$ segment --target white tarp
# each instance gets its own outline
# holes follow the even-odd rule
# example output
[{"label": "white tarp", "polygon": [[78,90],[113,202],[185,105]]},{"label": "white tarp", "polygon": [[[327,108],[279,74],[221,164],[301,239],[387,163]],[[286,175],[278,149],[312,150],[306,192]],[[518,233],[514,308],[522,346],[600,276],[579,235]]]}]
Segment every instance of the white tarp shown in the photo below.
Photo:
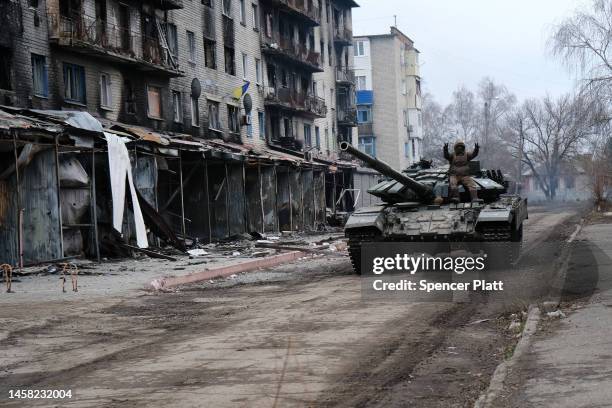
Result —
[{"label": "white tarp", "polygon": [[104,132],[105,137],[108,145],[108,155],[113,207],[113,226],[117,231],[121,233],[125,203],[125,182],[127,177],[130,190],[136,229],[137,245],[141,248],[147,248],[148,244],[143,216],[140,208],[136,191],[134,186],[130,160],[128,151],[123,138],[111,133]]}]

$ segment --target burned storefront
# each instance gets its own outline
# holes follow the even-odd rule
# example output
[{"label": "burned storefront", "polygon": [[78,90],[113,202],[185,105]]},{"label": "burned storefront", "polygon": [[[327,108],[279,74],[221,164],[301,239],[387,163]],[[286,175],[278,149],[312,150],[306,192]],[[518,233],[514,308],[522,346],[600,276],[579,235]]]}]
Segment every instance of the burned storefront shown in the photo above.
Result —
[{"label": "burned storefront", "polygon": [[[149,129],[94,118],[86,112],[28,110],[0,107],[0,262],[16,266],[80,256],[96,259],[124,257],[138,251],[154,256],[159,252],[152,248],[173,247],[182,252],[189,246],[240,236],[248,232],[311,231],[325,228],[329,214],[345,210],[347,200],[342,198],[351,185],[341,186],[342,173],[352,171],[351,163],[344,163],[342,168],[324,161],[308,160],[285,152],[264,148],[253,148],[216,139],[195,139],[188,135],[158,133]],[[329,192],[329,179],[340,183]]]}]

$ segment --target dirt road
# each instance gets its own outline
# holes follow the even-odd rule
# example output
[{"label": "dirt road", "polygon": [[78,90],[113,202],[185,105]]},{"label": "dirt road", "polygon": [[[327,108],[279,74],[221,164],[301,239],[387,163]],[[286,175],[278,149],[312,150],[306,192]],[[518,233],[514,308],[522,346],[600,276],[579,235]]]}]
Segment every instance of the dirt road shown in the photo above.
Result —
[{"label": "dirt road", "polygon": [[[405,303],[362,300],[360,278],[353,275],[348,258],[317,258],[221,281],[185,287],[176,292],[159,294],[140,293],[136,296],[103,297],[67,302],[10,302],[3,293],[1,319],[7,334],[0,344],[0,406],[139,407],[424,406],[470,406],[489,381],[490,375],[512,341],[502,329],[506,324],[499,311],[472,303]],[[572,234],[578,209],[563,208],[552,211],[532,211],[525,230],[526,247]],[[8,400],[9,389],[72,389],[71,400]],[[491,319],[478,324],[465,325],[483,319]]]}]

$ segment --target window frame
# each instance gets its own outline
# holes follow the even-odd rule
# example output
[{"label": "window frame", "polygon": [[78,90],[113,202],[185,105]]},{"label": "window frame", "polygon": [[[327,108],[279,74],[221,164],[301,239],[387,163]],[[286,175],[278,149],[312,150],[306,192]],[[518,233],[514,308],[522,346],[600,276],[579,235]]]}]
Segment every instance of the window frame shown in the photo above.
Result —
[{"label": "window frame", "polygon": [[[87,100],[85,72],[85,67],[81,66],[81,65],[64,62],[63,65],[64,93],[64,101],[70,103],[84,105],[86,105]],[[82,90],[81,95],[78,96],[78,99],[73,98],[73,94],[76,90],[71,89],[70,96],[67,93],[68,87],[72,88],[72,86],[76,83],[68,80],[72,78],[78,78],[82,83]]]},{"label": "window frame", "polygon": [[[374,157],[376,157],[376,137],[374,136],[359,136],[358,139],[358,150],[359,150]],[[368,146],[370,147],[368,150]]]},{"label": "window frame", "polygon": [[258,4],[252,3],[252,7],[251,9],[253,14],[252,16],[252,20],[253,28],[256,32],[260,30],[260,25],[259,8]]},{"label": "window frame", "polygon": [[246,26],[247,11],[246,10],[246,0],[239,0],[240,22],[242,25]]},{"label": "window frame", "polygon": [[[219,110],[220,106],[220,102],[209,100],[207,101],[208,107],[209,121],[208,126],[209,130],[217,131],[218,132],[222,131],[221,126]],[[216,124],[216,127],[212,126]]]},{"label": "window frame", "polygon": [[[108,110],[112,110],[113,99],[112,94],[112,83],[110,74],[104,72],[100,72],[99,80],[100,92],[100,107]],[[107,103],[104,103],[104,92],[102,91],[106,91]],[[104,78],[107,78],[105,83]]]},{"label": "window frame", "polygon": [[[203,38],[203,43],[204,57],[205,67],[211,69],[217,69],[216,42],[207,38]],[[207,50],[211,51],[211,53],[208,53]]]},{"label": "window frame", "polygon": [[264,140],[266,139],[265,134],[265,130],[266,126],[265,121],[265,112],[261,111],[258,111],[258,118],[259,136],[260,140]]},{"label": "window frame", "polygon": [[[146,84],[147,98],[147,117],[151,119],[158,120],[163,120],[163,116],[162,95],[162,87],[157,85],[151,84]],[[150,102],[150,89],[157,89],[159,97],[159,117],[152,114]]]},{"label": "window frame", "polygon": [[228,129],[230,133],[236,134],[240,134],[240,108],[236,106],[231,104],[227,104]]},{"label": "window frame", "polygon": [[244,52],[242,52],[242,68],[243,74],[242,78],[246,81],[248,77],[248,55]]},{"label": "window frame", "polygon": [[186,30],[187,44],[188,45],[189,57],[188,62],[195,64],[197,56],[196,55],[197,52],[196,47],[195,33],[189,30]]},{"label": "window frame", "polygon": [[200,126],[200,117],[199,102],[198,98],[191,94],[190,99],[190,108],[191,122],[191,126],[194,127],[199,128]]},{"label": "window frame", "polygon": [[[46,60],[46,56],[39,54],[31,53],[32,75],[32,88],[34,96],[41,98],[48,98],[49,94],[48,73],[48,69]],[[41,85],[42,89],[37,89],[36,83],[37,84],[35,68],[36,66],[40,67],[41,71],[40,73],[42,81]]]},{"label": "window frame", "polygon": [[263,68],[261,59],[255,57],[254,59],[255,63],[256,79],[256,84],[258,85],[262,85],[263,83]]},{"label": "window frame", "polygon": [[308,147],[312,147],[312,125],[308,123],[304,123],[303,127],[304,131],[304,145]]}]

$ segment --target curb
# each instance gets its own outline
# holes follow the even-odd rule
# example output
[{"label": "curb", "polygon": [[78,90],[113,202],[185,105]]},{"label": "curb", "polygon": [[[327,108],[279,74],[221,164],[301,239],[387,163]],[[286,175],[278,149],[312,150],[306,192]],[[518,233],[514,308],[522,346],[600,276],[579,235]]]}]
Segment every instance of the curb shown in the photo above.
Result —
[{"label": "curb", "polygon": [[534,305],[530,305],[528,311],[527,319],[520,339],[511,358],[499,364],[494,372],[489,385],[487,389],[483,392],[475,403],[473,408],[482,408],[495,407],[494,403],[497,398],[503,389],[505,380],[511,368],[515,366],[518,360],[527,350],[531,343],[531,337],[536,331],[540,318],[540,311],[538,307]]},{"label": "curb", "polygon": [[167,289],[181,285],[200,282],[216,278],[231,276],[233,274],[252,271],[261,268],[266,268],[276,266],[280,264],[290,262],[307,255],[299,250],[285,253],[239,263],[232,265],[208,269],[200,272],[195,272],[182,276],[162,277],[155,279],[145,286],[145,289],[152,290],[162,290]]}]

